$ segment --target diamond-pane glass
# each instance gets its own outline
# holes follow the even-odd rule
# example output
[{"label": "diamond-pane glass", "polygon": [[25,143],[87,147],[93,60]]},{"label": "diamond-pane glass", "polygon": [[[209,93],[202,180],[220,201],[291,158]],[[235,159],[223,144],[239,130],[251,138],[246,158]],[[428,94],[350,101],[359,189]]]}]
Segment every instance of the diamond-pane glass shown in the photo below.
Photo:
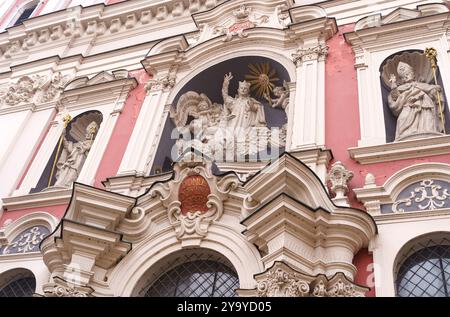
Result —
[{"label": "diamond-pane glass", "polygon": [[399,297],[450,297],[450,245],[439,245],[429,246],[433,243],[429,243],[428,245],[415,252],[405,260],[399,270],[397,282],[397,292]]},{"label": "diamond-pane glass", "polygon": [[236,296],[235,291],[239,285],[239,281],[235,272],[227,266],[216,261],[208,260],[196,260],[179,265],[165,273],[155,282],[151,286],[144,295],[146,297],[232,297]]},{"label": "diamond-pane glass", "polygon": [[34,277],[19,277],[10,282],[0,290],[0,297],[31,297],[35,291],[36,282]]}]

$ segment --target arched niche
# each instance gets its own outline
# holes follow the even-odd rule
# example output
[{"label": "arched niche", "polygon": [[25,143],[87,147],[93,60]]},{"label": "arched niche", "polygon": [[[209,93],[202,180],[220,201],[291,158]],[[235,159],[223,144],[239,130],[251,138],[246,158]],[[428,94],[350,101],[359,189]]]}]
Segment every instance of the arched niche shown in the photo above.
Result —
[{"label": "arched niche", "polygon": [[[255,99],[261,104],[265,118],[266,125],[268,129],[276,128],[280,129],[280,133],[284,133],[287,123],[287,104],[289,100],[289,90],[286,86],[291,80],[288,72],[285,67],[275,60],[266,57],[258,56],[242,56],[229,59],[214,65],[206,69],[195,76],[180,89],[176,94],[171,103],[171,110],[169,115],[166,120],[160,136],[159,143],[150,174],[171,171],[171,165],[178,155],[173,150],[179,135],[176,131],[176,125],[174,121],[174,117],[180,114],[180,102],[185,95],[189,92],[195,92],[200,96],[207,96],[208,100],[212,105],[217,104],[216,109],[223,110],[224,104],[222,93],[222,88],[224,80],[224,76],[231,72],[233,76],[229,86],[228,93],[231,97],[235,97],[239,87],[239,83],[245,80],[250,81],[250,76],[254,76],[258,77],[268,69],[268,73],[271,80],[272,88],[276,87],[286,92],[284,106],[280,104],[276,105],[277,96],[271,91],[269,99],[265,98],[257,93],[256,86],[252,85],[250,96]],[[187,125],[199,117],[195,114],[186,117],[188,118],[183,122]],[[270,148],[267,153],[271,153]]]},{"label": "arched niche", "polygon": [[[221,254],[212,250],[201,248],[193,248],[175,252],[169,255],[160,260],[147,270],[136,285],[131,296],[145,297],[190,296],[201,296],[201,297],[218,295],[217,288],[219,288],[219,293],[224,292],[227,297],[235,295],[235,290],[239,288],[239,280],[235,269],[229,260]],[[177,285],[179,282],[189,283],[193,285]],[[209,288],[215,288],[217,292],[212,291],[209,296]],[[173,279],[177,280],[173,286],[169,281]],[[195,277],[186,279],[188,276]],[[156,287],[161,288],[156,291]]]},{"label": "arched niche", "polygon": [[[69,156],[70,155],[69,150],[64,150],[64,142],[72,143],[72,151],[76,151],[75,147],[88,139],[89,129],[92,132],[89,137],[93,143],[103,120],[102,112],[95,110],[82,113],[71,119],[63,133],[63,141],[57,143],[36,186],[31,189],[30,193],[40,192],[45,189],[50,188],[57,184],[58,176],[58,168],[71,159]],[[79,150],[84,153],[84,157],[89,153],[90,145]],[[80,161],[78,173],[80,172],[85,159],[85,158]]]},{"label": "arched niche", "polygon": [[[396,77],[398,86],[401,86],[403,83],[398,74],[397,69],[400,62],[405,63],[411,66],[416,74],[415,80],[420,83],[434,85],[434,78],[430,62],[426,56],[423,50],[406,50],[391,55],[384,60],[379,69],[382,94],[384,119],[386,138],[386,142],[402,141],[406,140],[430,137],[439,135],[442,133],[426,133],[408,136],[396,136],[399,114],[392,110],[389,104],[389,96],[392,90],[390,80],[391,73]],[[436,73],[437,83],[442,89],[442,109],[445,119],[445,131],[449,131],[450,127],[450,115],[448,109],[447,100],[439,68],[437,68]],[[436,104],[436,114],[439,115],[439,108]],[[437,126],[441,122],[436,122]],[[429,94],[434,96],[434,93]],[[436,121],[440,121],[438,118]]]}]

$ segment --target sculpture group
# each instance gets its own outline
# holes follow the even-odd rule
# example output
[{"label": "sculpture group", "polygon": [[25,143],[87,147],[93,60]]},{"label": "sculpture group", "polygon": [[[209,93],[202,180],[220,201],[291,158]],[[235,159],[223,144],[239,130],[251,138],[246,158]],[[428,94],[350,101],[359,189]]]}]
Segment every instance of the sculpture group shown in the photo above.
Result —
[{"label": "sculpture group", "polygon": [[[267,150],[268,146],[283,147],[285,140],[279,136],[284,135],[275,129],[268,129],[263,104],[250,96],[250,84],[246,81],[240,81],[236,97],[229,96],[229,85],[234,76],[229,73],[224,76],[222,88],[223,105],[214,103],[204,94],[190,91],[180,97],[175,109],[172,109],[171,116],[181,136],[177,141],[176,153],[172,153],[175,160],[185,152],[194,149],[209,157],[219,160],[226,159],[235,159],[240,156],[256,155],[262,151]],[[272,107],[286,107],[287,94],[276,94]],[[283,90],[280,86],[276,91]]]}]

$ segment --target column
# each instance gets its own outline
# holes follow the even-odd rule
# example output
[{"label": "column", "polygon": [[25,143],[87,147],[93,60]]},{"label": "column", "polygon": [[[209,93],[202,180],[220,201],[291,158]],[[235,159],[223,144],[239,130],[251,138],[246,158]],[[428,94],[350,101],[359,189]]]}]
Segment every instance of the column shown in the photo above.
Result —
[{"label": "column", "polygon": [[175,83],[165,81],[166,78],[149,81],[146,87],[148,94],[144,101],[137,121],[119,169],[118,175],[132,175],[141,176],[147,173],[147,167],[152,164],[156,150],[158,140],[164,126],[165,119],[164,112],[170,90]]},{"label": "column", "polygon": [[292,114],[293,121],[291,135],[291,151],[303,149],[322,147],[325,145],[325,61],[328,49],[324,44],[311,41],[308,48],[301,48],[292,56],[297,66],[297,79],[295,91],[295,95],[294,110]]}]

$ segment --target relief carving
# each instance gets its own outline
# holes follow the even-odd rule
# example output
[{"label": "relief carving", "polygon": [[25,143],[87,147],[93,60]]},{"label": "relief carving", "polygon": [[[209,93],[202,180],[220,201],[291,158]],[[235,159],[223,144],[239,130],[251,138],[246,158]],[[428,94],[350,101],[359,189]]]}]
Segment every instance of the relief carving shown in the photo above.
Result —
[{"label": "relief carving", "polygon": [[70,78],[68,75],[64,76],[58,72],[50,76],[41,76],[37,75],[33,76],[24,76],[14,83],[0,91],[0,106],[6,106],[10,107],[28,103],[35,104],[39,104],[56,100],[64,89],[65,85],[69,82]]},{"label": "relief carving", "polygon": [[227,198],[230,191],[238,187],[239,181],[235,175],[227,175],[219,179],[212,174],[211,169],[211,164],[194,157],[187,153],[182,160],[174,165],[174,179],[168,183],[164,183],[156,184],[149,193],[153,197],[159,197],[166,208],[169,220],[171,224],[174,228],[179,239],[183,239],[191,237],[198,238],[202,238],[207,235],[210,224],[220,219],[223,213],[223,203]]}]

